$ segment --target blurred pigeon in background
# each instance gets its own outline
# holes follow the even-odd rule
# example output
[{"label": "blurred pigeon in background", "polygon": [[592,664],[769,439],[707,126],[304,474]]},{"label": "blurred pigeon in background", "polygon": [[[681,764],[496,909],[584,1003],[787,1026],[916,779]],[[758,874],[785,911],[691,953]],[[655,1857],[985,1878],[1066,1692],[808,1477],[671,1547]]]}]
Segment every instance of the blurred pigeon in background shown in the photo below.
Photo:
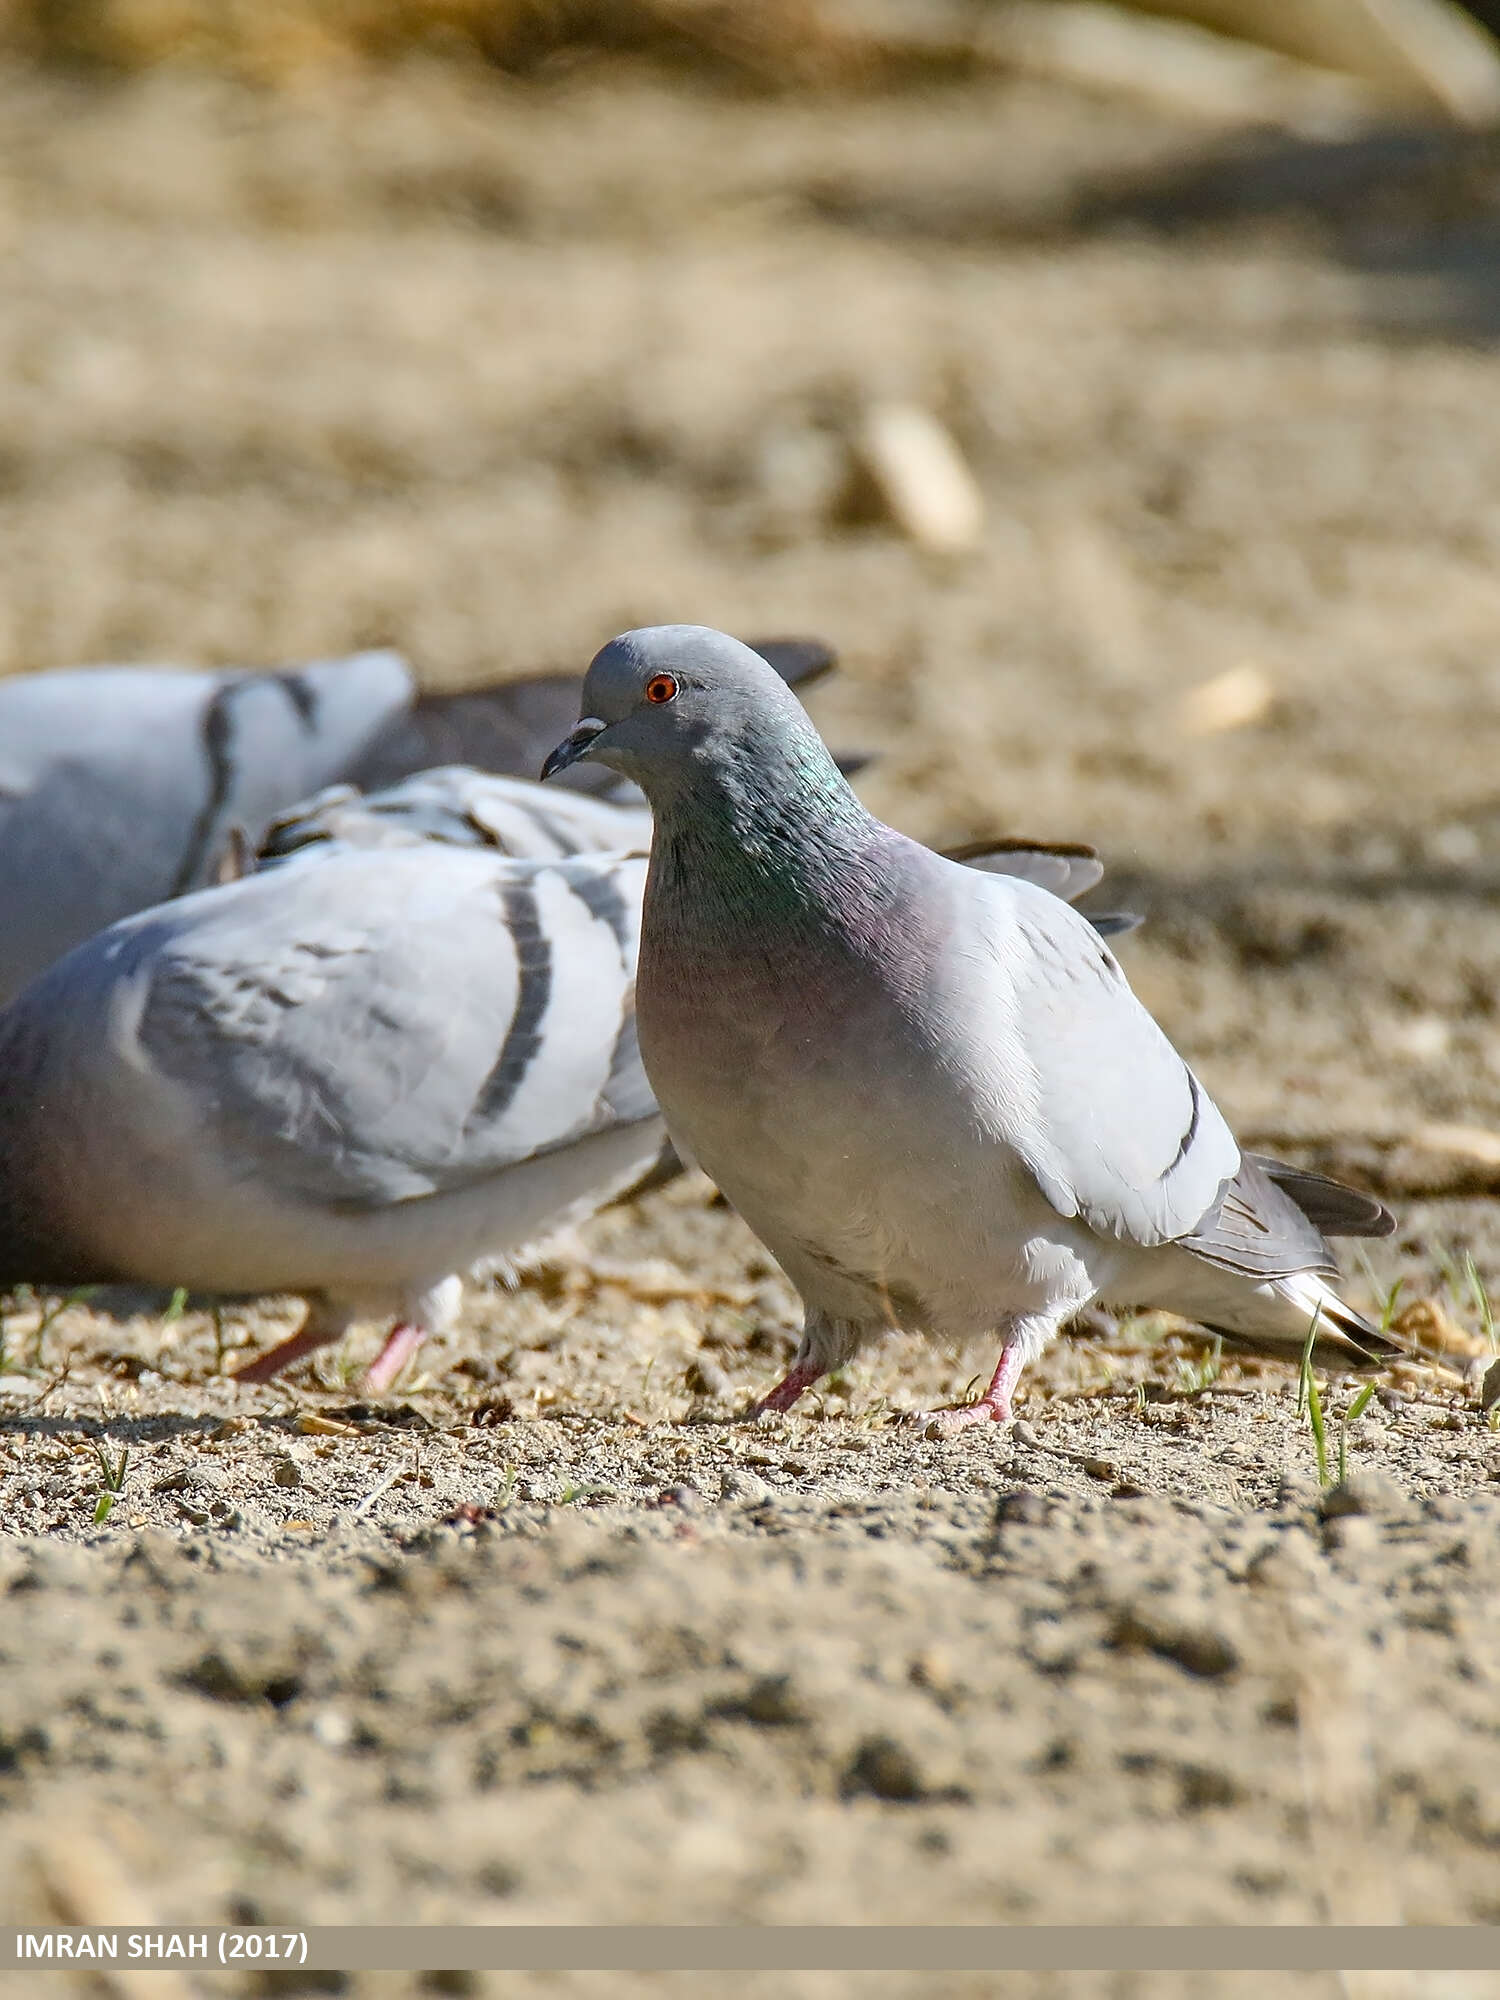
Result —
[{"label": "blurred pigeon in background", "polygon": [[[254,849],[273,817],[336,781],[376,787],[452,760],[529,776],[576,713],[577,676],[546,675],[455,694],[418,694],[411,667],[395,652],[379,651],[312,663],[285,672],[193,672],[143,666],[60,669],[0,679],[0,1004],[56,958],[114,920],[211,882],[237,833]],[[808,684],[834,665],[833,651],[814,639],[757,642],[790,682]]]},{"label": "blurred pigeon in background", "polygon": [[781,1262],[805,1301],[804,1339],[792,1369],[760,1407],[781,1410],[883,1328],[899,1327],[955,1342],[998,1330],[1003,1352],[980,1400],[940,1414],[944,1428],[1009,1419],[1019,1371],[1092,1298],[1170,1310],[1253,1345],[1295,1355],[1317,1322],[1320,1354],[1355,1363],[1397,1350],[1325,1282],[1336,1270],[1325,1236],[1388,1234],[1395,1221],[1374,1198],[1239,1150],[1223,1118],[1130,989],[1116,960],[1084,918],[1035,883],[954,864],[875,820],[855,799],[807,716],[749,648],[707,628],[676,625],[627,633],[597,654],[584,681],[582,719],[547,761],[544,776],[591,757],[640,785],[655,813],[638,989],[641,1048],[668,1126]]},{"label": "blurred pigeon in background", "polygon": [[311,1307],[302,1331],[239,1371],[259,1382],[337,1338],[355,1317],[390,1316],[396,1323],[367,1380],[384,1390],[427,1334],[453,1321],[467,1269],[514,1252],[593,1212],[653,1166],[663,1132],[637,1053],[632,994],[645,859],[615,852],[537,864],[465,848],[428,844],[371,851],[342,846],[170,902],[115,924],[55,963],[0,1016],[0,1284],[143,1283],[222,1295],[295,1292]]}]

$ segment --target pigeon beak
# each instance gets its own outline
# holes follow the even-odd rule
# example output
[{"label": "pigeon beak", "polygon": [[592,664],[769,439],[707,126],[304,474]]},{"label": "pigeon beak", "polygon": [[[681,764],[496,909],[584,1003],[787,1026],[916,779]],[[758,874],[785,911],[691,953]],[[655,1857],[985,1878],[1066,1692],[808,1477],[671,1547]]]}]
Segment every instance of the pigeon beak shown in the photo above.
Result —
[{"label": "pigeon beak", "polygon": [[539,779],[544,782],[587,756],[593,744],[606,728],[606,723],[595,718],[585,718],[580,720],[571,733],[546,757]]}]

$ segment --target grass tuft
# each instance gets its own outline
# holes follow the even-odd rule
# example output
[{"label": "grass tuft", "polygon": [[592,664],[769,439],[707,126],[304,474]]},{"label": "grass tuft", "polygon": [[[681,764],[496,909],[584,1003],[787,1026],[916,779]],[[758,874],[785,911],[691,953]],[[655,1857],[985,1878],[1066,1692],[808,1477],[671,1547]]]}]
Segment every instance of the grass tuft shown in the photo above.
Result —
[{"label": "grass tuft", "polygon": [[93,1519],[95,1525],[103,1525],[108,1519],[116,1500],[123,1491],[129,1460],[129,1448],[122,1445],[117,1460],[112,1462],[102,1443],[94,1440],[92,1448],[100,1468],[101,1489],[96,1502]]},{"label": "grass tuft", "polygon": [[1329,1484],[1327,1442],[1320,1392],[1313,1372],[1312,1357],[1321,1316],[1321,1302],[1314,1310],[1302,1353],[1299,1374],[1298,1416],[1306,1415],[1313,1440],[1319,1485],[1324,1488]]}]

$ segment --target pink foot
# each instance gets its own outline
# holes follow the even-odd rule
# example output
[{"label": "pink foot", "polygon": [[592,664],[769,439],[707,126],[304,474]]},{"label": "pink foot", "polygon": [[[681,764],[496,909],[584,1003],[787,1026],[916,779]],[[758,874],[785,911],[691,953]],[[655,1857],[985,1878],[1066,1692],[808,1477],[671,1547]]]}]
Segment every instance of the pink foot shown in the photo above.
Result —
[{"label": "pink foot", "polygon": [[306,1358],[339,1338],[339,1334],[323,1331],[314,1326],[305,1326],[295,1334],[231,1372],[233,1381],[251,1384],[269,1382],[286,1368]]},{"label": "pink foot", "polygon": [[943,1407],[924,1414],[929,1429],[935,1429],[946,1435],[956,1433],[982,1423],[1008,1424],[1013,1421],[1013,1413],[1009,1400],[992,1400],[988,1395],[972,1403]]},{"label": "pink foot", "polygon": [[767,1411],[784,1412],[792,1407],[804,1391],[819,1379],[824,1371],[808,1363],[799,1362],[792,1367],[780,1382],[749,1409],[747,1416],[752,1419]]},{"label": "pink foot", "polygon": [[377,1394],[387,1391],[408,1363],[416,1354],[426,1336],[425,1328],[402,1322],[393,1327],[382,1348],[362,1379],[361,1387]]},{"label": "pink foot", "polygon": [[943,1434],[953,1434],[977,1424],[992,1423],[1006,1426],[1013,1421],[1012,1395],[1023,1366],[1020,1346],[1008,1346],[1004,1348],[988,1389],[982,1397],[971,1403],[945,1407],[929,1413],[928,1423]]}]

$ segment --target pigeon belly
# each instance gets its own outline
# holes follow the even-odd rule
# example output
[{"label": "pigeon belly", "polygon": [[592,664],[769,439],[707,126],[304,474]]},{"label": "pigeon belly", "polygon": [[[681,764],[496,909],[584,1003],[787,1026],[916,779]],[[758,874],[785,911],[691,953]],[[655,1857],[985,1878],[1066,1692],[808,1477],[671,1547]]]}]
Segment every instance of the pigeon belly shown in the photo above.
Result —
[{"label": "pigeon belly", "polygon": [[653,955],[648,936],[639,974],[638,1015],[642,1054],[668,1126],[781,1263],[808,1304],[834,1318],[964,1339],[993,1327],[1004,1316],[1093,1295],[1111,1255],[1086,1226],[1060,1216],[1044,1198],[1019,1154],[995,1126],[982,1077],[966,1075],[914,1030],[900,1001],[856,963],[830,979],[825,942],[803,962],[783,948],[774,964],[738,941],[732,966],[677,936],[670,950]]}]

